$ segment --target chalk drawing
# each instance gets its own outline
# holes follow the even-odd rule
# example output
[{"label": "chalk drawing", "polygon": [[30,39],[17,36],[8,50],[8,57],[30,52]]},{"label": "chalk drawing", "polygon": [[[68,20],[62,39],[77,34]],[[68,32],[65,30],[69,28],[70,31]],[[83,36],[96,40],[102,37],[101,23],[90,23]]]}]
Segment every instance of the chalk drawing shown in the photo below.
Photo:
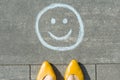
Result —
[{"label": "chalk drawing", "polygon": [[55,24],[56,22],[55,18],[52,18],[51,20],[51,24]]},{"label": "chalk drawing", "polygon": [[69,38],[72,32],[72,29],[69,29],[71,30],[67,33],[69,34],[65,34],[67,35],[61,37],[57,37],[50,32],[48,32],[51,37],[56,40],[60,41],[65,40]]},{"label": "chalk drawing", "polygon": [[64,18],[63,20],[63,24],[67,24],[68,22],[67,18]]},{"label": "chalk drawing", "polygon": [[[52,4],[46,7],[39,12],[37,17],[36,20],[35,29],[38,37],[43,46],[45,46],[45,47],[53,50],[62,51],[72,50],[76,48],[82,41],[84,36],[84,26],[80,15],[72,6],[65,4],[59,3],[56,3]],[[39,26],[39,21],[44,13],[48,11],[49,10],[55,9],[56,8],[64,8],[69,10],[73,12],[76,16],[79,23],[79,32],[78,37],[75,44],[74,44],[70,46],[65,47],[67,46],[63,47],[65,46],[54,46],[47,43],[41,35],[41,33],[39,29],[40,25]],[[58,37],[54,35],[49,31],[48,32],[49,35],[54,39],[58,41],[61,41],[69,38],[72,33],[72,29],[70,29],[70,30],[65,36],[59,37]],[[67,24],[68,23],[68,19],[66,18],[64,18],[62,22],[64,23],[62,24]],[[51,18],[51,24],[55,24],[56,22],[55,18]]]}]

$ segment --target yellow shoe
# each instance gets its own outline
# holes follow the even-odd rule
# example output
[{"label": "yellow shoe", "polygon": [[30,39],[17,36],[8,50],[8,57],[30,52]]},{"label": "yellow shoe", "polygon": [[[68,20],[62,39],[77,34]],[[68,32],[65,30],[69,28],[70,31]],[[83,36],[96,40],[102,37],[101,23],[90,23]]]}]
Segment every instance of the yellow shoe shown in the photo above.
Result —
[{"label": "yellow shoe", "polygon": [[56,80],[56,76],[53,70],[51,65],[48,63],[50,62],[44,61],[38,73],[36,80],[42,80],[48,75],[50,75],[52,78],[52,80]]},{"label": "yellow shoe", "polygon": [[82,70],[79,65],[77,61],[76,60],[72,60],[69,64],[66,70],[64,77],[65,80],[68,80],[68,77],[71,75],[75,75],[78,79],[79,80],[84,80],[84,76]]}]

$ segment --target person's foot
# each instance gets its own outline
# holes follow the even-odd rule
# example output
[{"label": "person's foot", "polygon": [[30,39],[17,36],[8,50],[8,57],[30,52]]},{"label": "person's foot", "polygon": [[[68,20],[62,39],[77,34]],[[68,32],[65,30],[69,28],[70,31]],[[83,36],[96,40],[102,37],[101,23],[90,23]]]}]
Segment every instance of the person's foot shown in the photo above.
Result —
[{"label": "person's foot", "polygon": [[46,80],[53,80],[51,76],[49,75],[48,75],[43,79]]},{"label": "person's foot", "polygon": [[56,76],[54,71],[51,65],[48,61],[44,61],[42,64],[40,69],[36,78],[36,80],[56,80]]},{"label": "person's foot", "polygon": [[67,68],[66,69],[64,77],[65,80],[84,80],[84,75],[80,66],[76,60],[72,60],[69,64]]},{"label": "person's foot", "polygon": [[75,75],[70,75],[68,78],[68,80],[79,80],[77,76]]}]

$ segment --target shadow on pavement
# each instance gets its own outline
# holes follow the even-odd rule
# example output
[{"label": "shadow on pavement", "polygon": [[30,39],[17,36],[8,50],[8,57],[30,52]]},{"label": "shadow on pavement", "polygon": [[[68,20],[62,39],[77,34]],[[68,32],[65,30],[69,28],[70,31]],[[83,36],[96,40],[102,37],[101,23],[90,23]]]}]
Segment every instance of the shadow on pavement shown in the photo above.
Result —
[{"label": "shadow on pavement", "polygon": [[53,69],[55,72],[56,76],[56,80],[64,80],[64,79],[59,70],[51,63],[50,63],[53,68]]},{"label": "shadow on pavement", "polygon": [[[91,80],[86,68],[85,67],[84,65],[79,62],[79,66],[80,66],[83,72],[84,76],[84,80]],[[50,64],[52,65],[54,72],[55,70],[56,77],[57,79],[55,80],[64,80],[64,79],[60,72],[56,67],[56,66],[51,63]]]},{"label": "shadow on pavement", "polygon": [[84,80],[91,80],[86,68],[85,67],[84,65],[79,62],[79,64],[83,72],[84,76]]}]

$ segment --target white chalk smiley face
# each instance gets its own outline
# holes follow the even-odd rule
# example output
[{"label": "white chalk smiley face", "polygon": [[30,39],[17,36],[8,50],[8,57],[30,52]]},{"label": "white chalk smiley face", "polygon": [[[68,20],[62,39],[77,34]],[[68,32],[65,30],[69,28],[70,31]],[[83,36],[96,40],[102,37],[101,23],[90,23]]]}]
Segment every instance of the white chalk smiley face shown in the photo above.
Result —
[{"label": "white chalk smiley face", "polygon": [[[38,37],[43,46],[44,46],[50,49],[60,51],[64,51],[71,50],[77,47],[82,41],[84,34],[84,28],[82,20],[79,13],[72,7],[69,5],[65,4],[55,3],[56,4],[52,4],[46,7],[39,12],[37,17],[36,22],[35,29]],[[61,45],[63,46],[57,45],[58,46],[53,45],[46,41],[45,40],[43,36],[42,37],[42,33],[39,28],[41,27],[39,23],[39,22],[42,18],[41,17],[48,11],[55,9],[56,8],[63,8],[68,10],[72,12],[76,16],[76,20],[77,20],[79,24],[78,25],[79,28],[77,29],[79,30],[75,37],[77,37],[75,43],[70,45]],[[47,31],[47,35],[48,33],[49,35],[52,39],[57,41],[58,43],[68,39],[72,36],[73,30],[71,27],[69,30],[67,30],[65,34],[61,36],[57,36],[56,34],[51,31]],[[68,24],[69,20],[68,18],[64,17],[61,21],[62,24],[66,26]],[[50,21],[49,21],[52,25],[56,25],[56,23],[58,23],[56,19],[57,18],[51,17]]]}]

